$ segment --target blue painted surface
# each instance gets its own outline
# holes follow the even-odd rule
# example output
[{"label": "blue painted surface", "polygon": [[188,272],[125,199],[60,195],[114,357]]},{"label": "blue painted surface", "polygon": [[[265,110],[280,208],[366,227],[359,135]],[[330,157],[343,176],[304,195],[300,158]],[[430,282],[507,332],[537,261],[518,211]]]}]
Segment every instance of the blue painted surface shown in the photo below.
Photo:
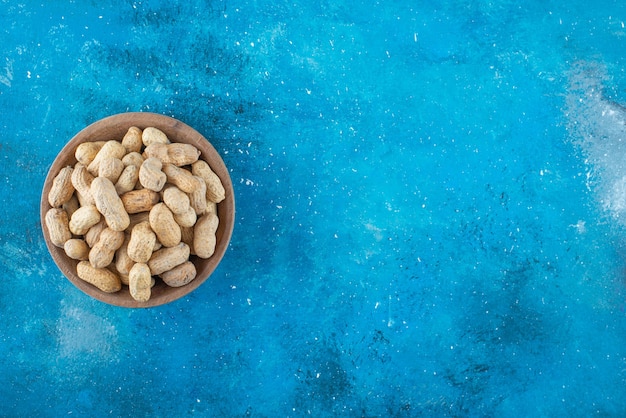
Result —
[{"label": "blue painted surface", "polygon": [[[624,54],[626,3],[611,0],[589,7],[589,1],[394,2],[170,1],[49,1],[41,4],[0,1],[0,161],[0,269],[2,273],[0,349],[2,415],[11,416],[523,416],[622,416],[626,414],[625,220],[626,197],[624,156],[626,85]],[[97,119],[123,111],[151,111],[177,117],[209,137],[231,170],[238,208],[232,245],[214,276],[189,297],[148,311],[120,309],[89,299],[65,280],[46,252],[37,209],[44,177],[55,155],[76,132]]]}]

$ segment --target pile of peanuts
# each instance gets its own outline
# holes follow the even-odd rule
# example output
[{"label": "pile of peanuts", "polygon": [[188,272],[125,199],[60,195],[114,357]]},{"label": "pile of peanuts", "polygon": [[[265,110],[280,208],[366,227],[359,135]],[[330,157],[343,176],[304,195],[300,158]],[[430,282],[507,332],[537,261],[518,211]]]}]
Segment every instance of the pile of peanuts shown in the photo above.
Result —
[{"label": "pile of peanuts", "polygon": [[53,181],[48,197],[51,208],[45,214],[45,222],[51,242],[57,247],[61,247],[70,258],[77,260],[77,276],[107,293],[119,292],[123,284],[128,286],[132,298],[140,302],[148,302],[157,276],[169,286],[178,287],[186,285],[196,277],[196,268],[189,258],[191,254],[206,259],[214,254],[216,243],[216,233],[219,223],[217,204],[225,198],[225,190],[219,178],[205,161],[199,159],[200,151],[191,144],[172,143],[165,133],[154,127],[144,128],[130,127],[121,141],[117,140],[81,143],[75,150],[76,165],[63,167]]}]

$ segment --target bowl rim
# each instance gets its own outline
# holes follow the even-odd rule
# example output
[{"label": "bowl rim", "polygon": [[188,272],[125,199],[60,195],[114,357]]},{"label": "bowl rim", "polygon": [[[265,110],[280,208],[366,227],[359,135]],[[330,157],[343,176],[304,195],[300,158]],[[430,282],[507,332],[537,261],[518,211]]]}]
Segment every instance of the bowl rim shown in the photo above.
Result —
[{"label": "bowl rim", "polygon": [[[233,186],[228,169],[221,156],[210,142],[195,129],[181,121],[172,117],[152,112],[125,112],[111,115],[98,120],[85,127],[73,136],[56,155],[48,170],[42,189],[40,205],[40,220],[42,233],[49,253],[57,266],[68,280],[85,294],[110,305],[129,308],[146,308],[160,306],[177,300],[193,292],[211,276],[223,258],[229,246],[234,227],[235,213],[235,202]],[[130,297],[127,287],[123,286],[121,292],[107,293],[84,281],[77,276],[75,266],[79,262],[68,257],[62,248],[57,247],[51,242],[45,222],[45,215],[51,207],[48,201],[48,195],[54,178],[62,167],[76,164],[75,149],[80,143],[97,141],[102,136],[107,138],[120,140],[131,125],[143,129],[151,125],[161,130],[174,142],[182,142],[194,144],[201,152],[201,159],[211,161],[211,168],[221,180],[225,190],[225,199],[217,204],[220,221],[216,234],[217,242],[214,254],[208,259],[202,261],[202,268],[197,268],[197,277],[192,281],[183,287],[169,287],[162,282],[153,288],[154,296],[146,302],[139,302]],[[118,138],[110,138],[104,135],[109,130],[123,133]],[[197,257],[192,256],[192,261],[200,261]]]}]

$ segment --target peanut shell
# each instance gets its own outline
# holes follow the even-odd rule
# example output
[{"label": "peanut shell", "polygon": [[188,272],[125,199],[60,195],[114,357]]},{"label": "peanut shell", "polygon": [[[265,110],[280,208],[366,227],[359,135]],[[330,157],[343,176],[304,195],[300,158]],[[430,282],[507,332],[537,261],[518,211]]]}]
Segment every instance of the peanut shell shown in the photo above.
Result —
[{"label": "peanut shell", "polygon": [[123,244],[125,235],[123,231],[116,231],[108,227],[101,232],[101,233],[98,241],[89,252],[89,262],[96,268],[104,268],[110,265],[113,260],[116,251]]},{"label": "peanut shell", "polygon": [[199,183],[197,178],[189,171],[169,163],[165,163],[167,164],[163,164],[162,170],[167,176],[167,180],[171,183],[175,185],[181,190],[186,193],[191,193],[199,187]]},{"label": "peanut shell", "polygon": [[95,268],[87,261],[80,261],[77,266],[77,275],[83,280],[95,286],[104,292],[111,293],[118,292],[121,288],[121,282],[118,276],[107,268]]},{"label": "peanut shell", "polygon": [[149,221],[151,229],[153,230],[157,238],[162,245],[166,247],[172,247],[177,245],[181,240],[181,234],[180,227],[176,222],[170,209],[163,203],[157,203],[150,211]]},{"label": "peanut shell", "polygon": [[75,238],[69,240],[65,242],[64,247],[65,252],[67,255],[69,257],[76,260],[87,260],[89,253],[89,247],[84,240]]},{"label": "peanut shell", "polygon": [[151,228],[149,222],[142,222],[133,227],[127,249],[127,251],[129,258],[138,263],[147,263],[151,256],[157,239],[156,235]]},{"label": "peanut shell", "polygon": [[116,231],[123,231],[128,227],[130,220],[128,215],[120,198],[117,193],[113,184],[109,179],[101,177],[96,177],[93,181],[91,187],[91,192],[97,208],[104,217],[109,227]]},{"label": "peanut shell", "polygon": [[161,191],[167,180],[166,174],[162,170],[162,164],[159,159],[153,157],[145,159],[139,170],[139,182],[143,187],[157,192]]},{"label": "peanut shell", "polygon": [[136,263],[131,269],[129,273],[129,289],[131,296],[134,299],[140,302],[147,302],[150,298],[151,295],[152,279],[151,273],[149,267],[144,263]]},{"label": "peanut shell", "polygon": [[137,127],[131,126],[126,133],[123,138],[121,142],[124,147],[128,153],[135,152],[139,152],[143,146],[142,137],[142,131]]},{"label": "peanut shell", "polygon": [[142,135],[142,142],[146,147],[154,143],[159,143],[166,144],[170,143],[170,141],[164,132],[154,127],[148,127],[143,130]]},{"label": "peanut shell", "polygon": [[194,227],[194,232],[193,247],[197,256],[206,259],[212,256],[215,250],[216,242],[216,232],[219,225],[219,219],[215,213],[207,213],[199,218]]},{"label": "peanut shell", "polygon": [[150,259],[147,263],[150,269],[152,275],[159,275],[174,268],[175,267],[187,261],[189,257],[189,246],[182,242],[175,246],[163,248],[153,253]]},{"label": "peanut shell", "polygon": [[101,215],[95,205],[88,205],[86,206],[82,206],[73,213],[70,219],[69,228],[72,233],[76,235],[83,235],[87,233],[87,231],[101,220]]},{"label": "peanut shell", "polygon": [[121,200],[124,208],[128,214],[133,214],[150,211],[159,201],[160,197],[158,193],[149,189],[141,189],[139,190],[133,190],[126,193],[121,196]]},{"label": "peanut shell", "polygon": [[187,261],[159,275],[162,279],[168,286],[175,287],[180,287],[185,285],[191,282],[196,276],[197,272],[194,264],[190,261]]},{"label": "peanut shell", "polygon": [[55,246],[62,248],[64,247],[65,242],[72,238],[71,232],[69,229],[69,220],[65,210],[58,208],[51,208],[46,212],[45,221],[51,241]]},{"label": "peanut shell", "polygon": [[83,205],[95,204],[90,190],[92,182],[94,178],[92,174],[88,171],[86,166],[81,163],[77,163],[74,167],[72,175],[72,183],[78,194]]},{"label": "peanut shell", "polygon": [[124,147],[119,141],[113,140],[108,140],[102,147],[98,152],[93,160],[87,167],[88,171],[95,176],[99,174],[99,167],[103,159],[108,158],[108,157],[113,158],[122,159],[126,153],[126,149]]},{"label": "peanut shell", "polygon": [[212,202],[218,203],[225,199],[225,190],[219,177],[210,167],[204,160],[199,160],[192,164],[192,173],[194,176],[198,176],[204,179],[206,186],[207,199]]},{"label": "peanut shell", "polygon": [[73,168],[67,165],[66,167],[62,168],[53,180],[51,188],[48,195],[48,200],[51,207],[59,207],[70,200],[75,190],[71,180]]}]

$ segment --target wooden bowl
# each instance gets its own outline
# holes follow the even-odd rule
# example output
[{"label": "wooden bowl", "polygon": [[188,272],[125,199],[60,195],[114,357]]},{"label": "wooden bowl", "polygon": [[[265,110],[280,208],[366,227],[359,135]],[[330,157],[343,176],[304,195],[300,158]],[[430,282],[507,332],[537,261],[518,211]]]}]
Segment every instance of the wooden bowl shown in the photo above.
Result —
[{"label": "wooden bowl", "polygon": [[[41,199],[40,212],[43,235],[50,254],[61,271],[74,285],[88,295],[108,304],[124,307],[151,307],[165,304],[185,296],[200,286],[213,272],[225,254],[233,231],[235,210],[233,187],[228,171],[222,159],[214,147],[199,133],[189,126],[173,118],[153,113],[133,112],[114,115],[95,122],[81,131],[66,144],[52,164],[45,181]],[[197,277],[187,285],[180,287],[170,287],[160,280],[156,281],[149,301],[144,303],[138,302],[131,297],[127,286],[123,285],[121,291],[114,293],[106,293],[79,278],[76,271],[77,261],[68,257],[62,248],[56,247],[51,241],[45,223],[45,214],[51,207],[47,198],[54,178],[63,167],[76,164],[75,151],[77,146],[84,142],[116,139],[121,140],[131,125],[143,129],[152,126],[164,132],[172,142],[176,142],[192,144],[201,151],[200,158],[206,161],[219,177],[225,189],[225,199],[217,205],[218,209],[219,225],[216,234],[216,245],[215,252],[209,259],[202,259],[191,255],[190,260],[196,265]]]}]

